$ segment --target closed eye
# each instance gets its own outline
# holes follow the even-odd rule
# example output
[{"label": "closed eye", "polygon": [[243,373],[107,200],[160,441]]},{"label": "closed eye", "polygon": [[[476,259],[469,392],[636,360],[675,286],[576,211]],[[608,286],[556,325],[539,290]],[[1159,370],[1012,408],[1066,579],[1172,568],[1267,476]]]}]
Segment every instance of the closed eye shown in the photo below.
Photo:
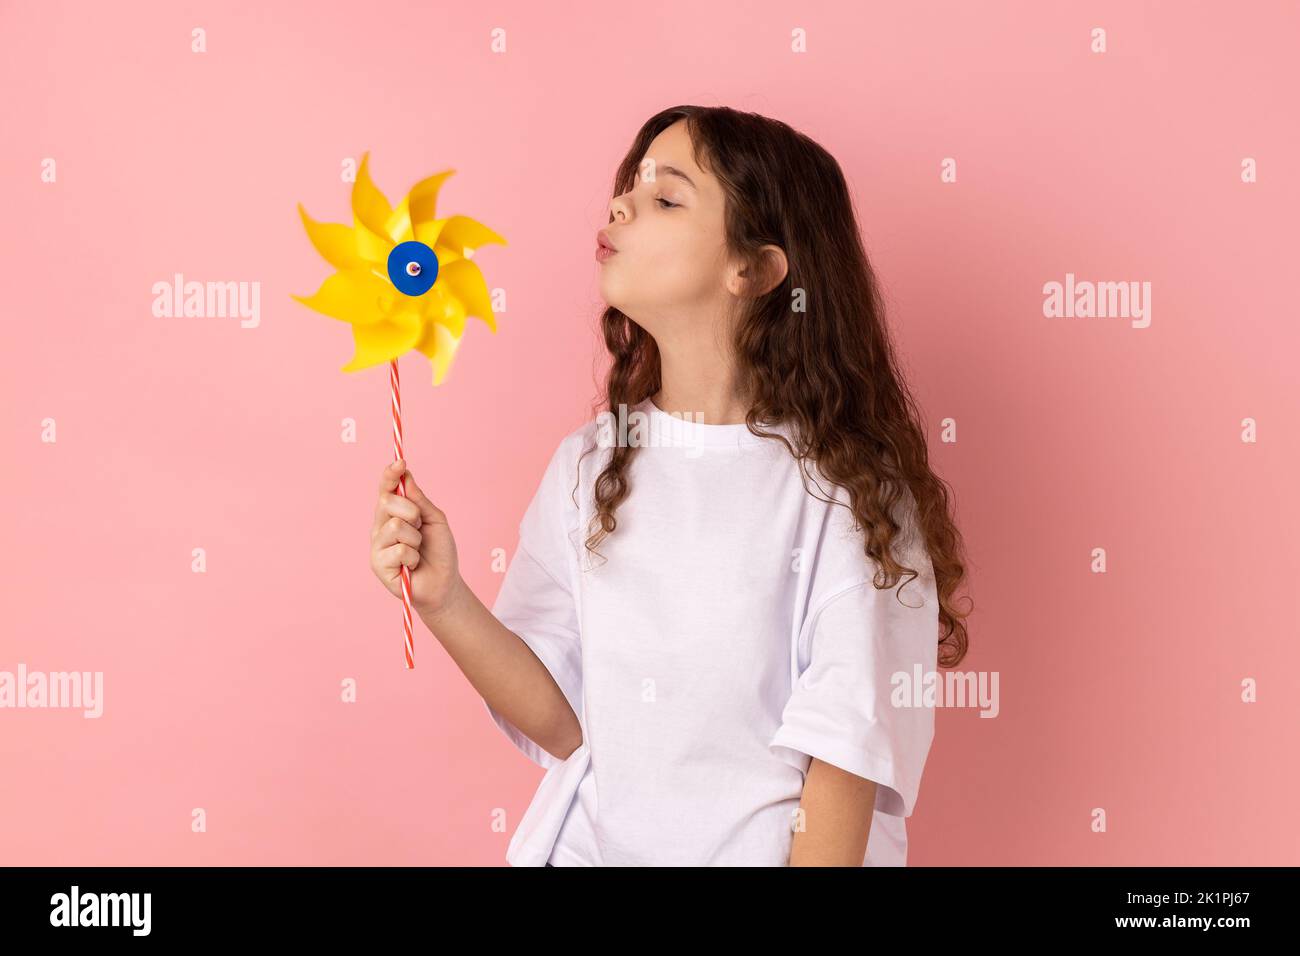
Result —
[{"label": "closed eye", "polygon": [[659,203],[664,204],[661,208],[677,208],[680,204],[673,203],[661,197],[656,197],[655,201]]}]

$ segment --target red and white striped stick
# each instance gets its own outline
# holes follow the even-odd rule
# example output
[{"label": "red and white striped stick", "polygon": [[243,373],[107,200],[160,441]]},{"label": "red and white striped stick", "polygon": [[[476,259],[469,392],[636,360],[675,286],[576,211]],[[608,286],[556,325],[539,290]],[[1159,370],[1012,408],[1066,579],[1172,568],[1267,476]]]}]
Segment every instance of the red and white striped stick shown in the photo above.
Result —
[{"label": "red and white striped stick", "polygon": [[[395,461],[404,459],[403,449],[400,400],[400,385],[397,359],[393,358],[390,362],[390,379]],[[401,564],[405,637],[405,660],[407,669],[414,669],[411,588],[409,568]],[[399,493],[405,498],[405,471],[399,481]]]}]

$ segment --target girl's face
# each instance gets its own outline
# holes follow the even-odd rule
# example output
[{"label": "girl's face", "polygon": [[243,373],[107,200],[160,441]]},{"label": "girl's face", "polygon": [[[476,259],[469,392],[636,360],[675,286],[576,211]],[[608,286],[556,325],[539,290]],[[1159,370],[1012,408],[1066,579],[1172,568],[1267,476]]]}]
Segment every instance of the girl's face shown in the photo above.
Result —
[{"label": "girl's face", "polygon": [[701,324],[712,324],[729,303],[730,265],[724,238],[724,194],[718,179],[695,165],[685,120],[680,120],[657,135],[642,158],[632,189],[611,201],[613,220],[602,230],[617,252],[598,264],[601,295],[604,301],[632,318],[658,340],[698,330]]}]

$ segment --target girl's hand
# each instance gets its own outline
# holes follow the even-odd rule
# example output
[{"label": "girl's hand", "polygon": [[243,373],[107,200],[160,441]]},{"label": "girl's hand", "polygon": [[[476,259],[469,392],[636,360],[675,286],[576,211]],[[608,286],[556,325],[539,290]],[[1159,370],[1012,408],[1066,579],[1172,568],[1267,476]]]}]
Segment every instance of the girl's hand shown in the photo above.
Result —
[{"label": "girl's hand", "polygon": [[373,572],[389,591],[400,599],[402,595],[401,566],[410,569],[412,607],[421,614],[436,613],[455,592],[460,580],[455,543],[444,513],[426,497],[409,472],[405,476],[406,498],[397,493],[399,480],[405,471],[405,461],[391,463],[383,470],[371,534],[370,564]]}]

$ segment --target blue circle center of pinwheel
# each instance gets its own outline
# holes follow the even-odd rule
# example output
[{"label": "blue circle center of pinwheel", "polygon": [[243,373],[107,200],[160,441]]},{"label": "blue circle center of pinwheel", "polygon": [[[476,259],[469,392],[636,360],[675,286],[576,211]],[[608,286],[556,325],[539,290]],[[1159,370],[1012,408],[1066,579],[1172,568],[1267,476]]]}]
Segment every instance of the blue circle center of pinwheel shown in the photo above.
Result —
[{"label": "blue circle center of pinwheel", "polygon": [[432,286],[436,280],[439,269],[438,259],[432,248],[424,243],[415,240],[399,243],[390,253],[387,264],[389,278],[397,290],[408,296],[419,296],[425,294]]}]

